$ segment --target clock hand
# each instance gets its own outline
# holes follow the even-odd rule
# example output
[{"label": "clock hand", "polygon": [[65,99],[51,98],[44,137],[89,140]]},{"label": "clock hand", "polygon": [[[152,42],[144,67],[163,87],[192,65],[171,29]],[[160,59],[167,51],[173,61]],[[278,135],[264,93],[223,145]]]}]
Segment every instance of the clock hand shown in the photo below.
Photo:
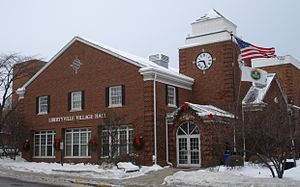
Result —
[{"label": "clock hand", "polygon": [[204,60],[200,60],[199,63],[203,62],[201,63],[203,63],[205,68],[207,67],[207,66]]}]

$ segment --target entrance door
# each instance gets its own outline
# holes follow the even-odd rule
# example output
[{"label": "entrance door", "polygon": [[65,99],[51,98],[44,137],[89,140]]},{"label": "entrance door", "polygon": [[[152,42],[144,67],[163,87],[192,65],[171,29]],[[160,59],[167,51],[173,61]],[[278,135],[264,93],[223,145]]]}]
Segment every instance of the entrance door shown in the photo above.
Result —
[{"label": "entrance door", "polygon": [[191,122],[185,122],[178,128],[177,133],[177,162],[178,166],[183,166],[192,167],[194,166],[199,167],[201,163],[200,162],[200,137],[199,130],[197,126]]}]

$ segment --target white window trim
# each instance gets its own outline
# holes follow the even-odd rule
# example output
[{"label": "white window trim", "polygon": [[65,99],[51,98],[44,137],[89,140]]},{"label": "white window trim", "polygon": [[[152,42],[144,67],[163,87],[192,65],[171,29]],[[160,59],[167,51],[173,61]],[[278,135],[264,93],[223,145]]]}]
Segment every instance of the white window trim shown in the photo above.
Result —
[{"label": "white window trim", "polygon": [[47,158],[51,159],[52,158],[57,158],[54,156],[44,156],[46,157],[40,156],[34,156],[31,158]]},{"label": "white window trim", "polygon": [[[122,92],[122,86],[121,85],[117,86],[109,87],[109,108],[120,107],[122,107],[122,94],[125,94],[123,93]],[[120,97],[120,103],[116,104],[112,104],[112,89],[113,89],[116,88],[120,89],[121,97],[120,95],[121,99]]]},{"label": "white window trim", "polygon": [[[82,91],[77,91],[75,92],[71,92],[71,108],[70,112],[73,112],[82,111]],[[74,95],[77,94],[80,93],[80,100],[79,98],[80,107],[76,108],[75,109],[73,103]]]},{"label": "white window trim", "polygon": [[[48,103],[48,96],[39,96],[38,99],[38,115],[43,115],[48,114],[48,106],[49,108]],[[47,107],[46,111],[41,111],[42,106],[41,108],[41,102],[42,98],[46,98],[47,102],[45,105],[47,106]]]},{"label": "white window trim", "polygon": [[[176,94],[176,88],[172,86],[167,85],[169,86],[167,86],[167,90],[168,94],[167,92],[168,98],[167,96],[168,102],[168,107],[170,107],[177,108],[176,97],[177,97]],[[169,101],[169,88],[173,88],[171,89],[175,92],[174,93],[173,103],[176,103],[174,104],[170,104]]]},{"label": "white window trim", "polygon": [[[79,155],[81,151],[81,138],[80,133],[81,135],[81,130],[84,129],[88,135],[89,132],[90,134],[90,139],[91,137],[91,129],[89,128],[73,128],[71,129],[66,129],[65,134],[65,143],[64,147],[65,151],[65,155],[67,155],[67,152],[66,154],[67,148],[66,150],[67,143],[66,145],[67,138],[67,134],[71,134],[71,155],[73,155],[73,134],[75,133],[79,133],[79,146],[78,144],[79,148]],[[70,155],[64,157],[67,158],[91,158],[91,155],[87,156],[68,156]],[[87,155],[89,150],[89,144],[88,146],[89,141],[88,136],[86,136],[87,140]],[[79,132],[74,132],[74,130],[79,130]],[[71,130],[71,132],[67,132],[67,130]]]},{"label": "white window trim", "polygon": [[[42,130],[44,131],[38,131],[34,132],[34,136],[33,149],[33,156],[34,154],[33,158],[55,158],[55,150],[53,146],[53,145],[55,141],[56,132],[54,131],[51,132],[51,133],[46,130]],[[44,132],[46,133],[43,133],[43,135],[45,134],[46,138],[46,141],[45,144],[47,148],[48,140],[47,136],[51,134],[52,136],[52,156],[40,156],[41,154],[41,138],[42,132]],[[39,151],[39,155],[37,156],[35,156],[35,137],[38,136],[39,136],[39,145],[38,147]],[[49,131],[51,131],[50,129]],[[37,132],[39,133],[36,133]],[[47,151],[46,152],[47,154]]]}]

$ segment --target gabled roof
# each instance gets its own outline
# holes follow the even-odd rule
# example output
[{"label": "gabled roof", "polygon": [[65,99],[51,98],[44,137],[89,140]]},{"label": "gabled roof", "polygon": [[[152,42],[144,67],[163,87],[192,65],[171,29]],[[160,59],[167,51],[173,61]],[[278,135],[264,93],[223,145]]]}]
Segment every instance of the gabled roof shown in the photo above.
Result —
[{"label": "gabled roof", "polygon": [[[184,103],[188,105],[188,107],[189,107],[196,112],[196,114],[200,117],[206,117],[210,115],[216,116],[219,117],[234,118],[234,115],[230,113],[212,105],[203,105],[186,102]],[[169,116],[169,117],[173,117],[177,115],[178,111],[180,111],[184,106],[182,105]]]},{"label": "gabled roof", "polygon": [[219,18],[223,17],[224,19],[224,16],[214,9],[212,9],[210,10],[201,17],[200,18],[196,20],[196,22],[205,20]]},{"label": "gabled roof", "polygon": [[[150,68],[152,72],[158,71],[164,74],[164,76],[168,78],[165,81],[169,79],[171,80],[176,79],[174,80],[178,80],[181,82],[175,81],[175,82],[179,84],[175,86],[177,86],[185,88],[191,88],[193,84],[194,79],[174,71],[158,65],[146,59],[119,50],[94,42],[93,43],[87,40],[80,37],[76,36],[61,49],[55,56],[51,58],[49,62],[44,65],[39,71],[20,88],[17,91],[18,94],[24,94],[25,91],[27,86],[29,85],[46,69],[65,51],[74,43],[78,41],[83,43],[98,50],[102,51],[120,59],[124,60],[126,62],[134,65],[140,68],[140,70],[144,68],[146,68],[146,70]],[[181,85],[185,83],[187,83],[187,85]]]},{"label": "gabled roof", "polygon": [[192,108],[195,112],[196,110],[197,115],[201,117],[210,115],[211,114],[215,116],[221,117],[234,118],[234,115],[230,113],[219,108],[212,105],[202,105],[190,103],[188,103],[188,106]]},{"label": "gabled roof", "polygon": [[272,82],[275,81],[279,88],[287,104],[287,101],[286,96],[281,87],[279,82],[276,77],[276,75],[275,73],[271,73],[267,75],[267,83],[265,86],[253,84],[248,91],[244,98],[242,102],[242,104],[247,105],[254,105],[265,104],[264,101],[265,98],[270,87]]}]

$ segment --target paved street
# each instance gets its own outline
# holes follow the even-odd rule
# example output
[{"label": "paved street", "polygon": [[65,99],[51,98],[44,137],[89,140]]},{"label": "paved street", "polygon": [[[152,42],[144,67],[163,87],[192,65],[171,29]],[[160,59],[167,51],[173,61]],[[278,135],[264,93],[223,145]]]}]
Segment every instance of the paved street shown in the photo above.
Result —
[{"label": "paved street", "polygon": [[49,185],[40,183],[27,182],[15,179],[14,178],[0,177],[0,186],[3,187],[57,187],[53,185]]}]

